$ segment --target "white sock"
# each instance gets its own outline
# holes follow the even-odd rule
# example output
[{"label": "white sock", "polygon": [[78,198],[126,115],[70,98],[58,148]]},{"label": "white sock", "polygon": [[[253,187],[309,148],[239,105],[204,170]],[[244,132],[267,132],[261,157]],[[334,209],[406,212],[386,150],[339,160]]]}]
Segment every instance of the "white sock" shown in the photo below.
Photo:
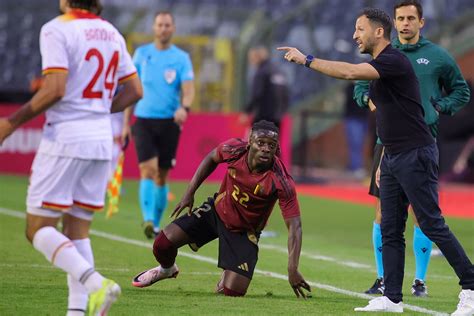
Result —
[{"label": "white sock", "polygon": [[171,272],[173,270],[174,266],[174,265],[169,268],[165,268],[160,265],[160,269],[163,273],[167,274]]},{"label": "white sock", "polygon": [[[87,308],[88,300],[88,292],[85,286],[68,274],[67,277],[69,293],[68,298],[68,311],[66,316],[84,315]],[[90,241],[89,237],[84,239],[72,240],[77,250],[88,263],[94,268],[94,259]],[[84,312],[80,313],[82,309]]]},{"label": "white sock", "polygon": [[89,293],[93,292],[101,288],[103,279],[104,279],[99,273],[95,272],[93,267],[83,258],[74,245],[68,238],[56,230],[54,227],[46,226],[37,231],[33,239],[33,244],[34,248],[41,252],[54,266],[58,267],[69,274],[75,279],[84,284]]}]

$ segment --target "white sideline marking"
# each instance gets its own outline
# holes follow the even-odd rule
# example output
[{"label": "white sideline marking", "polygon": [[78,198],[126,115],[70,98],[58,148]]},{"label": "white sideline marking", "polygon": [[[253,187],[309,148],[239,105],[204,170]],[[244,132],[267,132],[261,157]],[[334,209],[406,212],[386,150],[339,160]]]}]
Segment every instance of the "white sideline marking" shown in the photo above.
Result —
[{"label": "white sideline marking", "polygon": [[[302,251],[301,253],[301,257],[306,257],[310,259],[331,262],[340,265],[363,270],[375,271],[375,268],[373,266],[365,264],[352,261],[346,261],[324,255],[314,254],[308,252]],[[287,254],[287,248],[275,245],[261,243],[259,246],[260,249],[264,249],[277,251],[282,253]],[[23,213],[2,208],[0,208],[0,213],[8,214],[8,215],[16,217],[24,218]],[[440,275],[434,274],[430,274],[430,278],[435,279],[441,279],[456,280],[457,278],[453,276]],[[414,277],[414,273],[406,273],[405,271],[405,275]],[[139,244],[139,246],[143,246],[143,244]]]},{"label": "white sideline marking", "polygon": [[[60,269],[52,265],[36,264],[28,264],[16,263],[12,264],[4,263],[0,263],[0,267],[14,268],[16,267],[32,269]],[[98,267],[94,267],[98,270],[105,271],[126,272],[130,272],[130,269],[126,268],[116,268]]]},{"label": "white sideline marking", "polygon": [[[337,264],[354,268],[374,270],[375,269],[371,266],[366,264],[359,263],[352,261],[342,261],[335,258],[322,255],[311,254],[304,251],[303,252],[302,250],[301,255],[302,256],[317,260],[326,261],[337,263]],[[264,249],[268,249],[273,250],[284,253],[287,253],[287,248],[286,248],[279,246],[267,244],[259,244],[259,248]]]},{"label": "white sideline marking", "polygon": [[[323,255],[311,253],[305,251],[301,251],[301,257],[305,257],[311,259],[323,261],[331,262],[335,264],[350,267],[356,269],[366,270],[374,272],[375,271],[375,267],[367,264],[350,261],[340,260],[340,259]],[[272,250],[287,254],[287,248],[276,245],[268,244],[264,244],[260,243],[258,248],[263,249]],[[430,273],[430,279],[440,279],[457,280],[456,276],[439,275]],[[415,277],[414,273],[409,273],[405,272],[405,275]]]},{"label": "white sideline marking", "polygon": [[[34,264],[12,263],[13,264],[5,263],[0,263],[0,267],[13,268],[18,268],[16,267],[31,269],[60,269],[50,264]],[[219,272],[184,272],[180,271],[180,275],[184,274],[185,275],[213,275],[220,276],[223,274]],[[101,271],[124,272],[131,272],[131,270],[127,268],[114,268],[100,267],[96,267],[94,268]]]},{"label": "white sideline marking", "polygon": [[[131,239],[108,233],[95,230],[91,230],[89,234],[96,236],[115,241],[152,249],[152,244],[145,242]],[[311,285],[312,287],[317,288],[331,292],[342,294],[353,297],[361,298],[370,300],[375,297],[366,294],[354,292],[329,285],[316,282],[308,281],[307,283]],[[413,311],[432,315],[443,316],[448,314],[413,305],[403,303],[404,308]],[[179,255],[208,263],[217,264],[217,260],[215,259],[183,251],[179,251]],[[287,281],[287,275],[285,275],[265,270],[255,269],[255,273],[274,278]],[[6,215],[18,218],[25,218],[25,214],[26,213],[7,209],[0,207],[0,214]]]}]

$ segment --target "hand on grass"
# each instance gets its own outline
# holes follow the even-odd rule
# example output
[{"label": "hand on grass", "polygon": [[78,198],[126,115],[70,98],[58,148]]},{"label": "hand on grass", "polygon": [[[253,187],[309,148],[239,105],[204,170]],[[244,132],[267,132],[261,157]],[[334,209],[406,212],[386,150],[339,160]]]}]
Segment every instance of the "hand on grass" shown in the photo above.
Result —
[{"label": "hand on grass", "polygon": [[288,278],[290,285],[292,288],[297,298],[302,298],[306,299],[308,297],[308,293],[304,293],[303,289],[308,290],[306,291],[311,292],[311,288],[309,284],[305,281],[303,277],[299,272],[300,271],[294,270],[296,271],[289,272]]}]

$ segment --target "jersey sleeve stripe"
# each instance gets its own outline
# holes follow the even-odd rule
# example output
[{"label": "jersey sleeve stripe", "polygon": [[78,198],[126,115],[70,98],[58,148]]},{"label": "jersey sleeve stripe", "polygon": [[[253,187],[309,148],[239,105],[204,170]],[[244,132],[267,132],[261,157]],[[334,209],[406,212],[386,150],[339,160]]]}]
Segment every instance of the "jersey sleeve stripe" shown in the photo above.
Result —
[{"label": "jersey sleeve stripe", "polygon": [[133,72],[135,73],[132,73],[121,78],[119,78],[118,83],[121,84],[122,84],[127,81],[137,76],[137,72]]},{"label": "jersey sleeve stripe", "polygon": [[86,210],[90,211],[94,211],[95,212],[100,211],[103,209],[103,205],[93,205],[85,203],[84,203],[74,200],[73,203],[74,205]]},{"label": "jersey sleeve stripe", "polygon": [[45,75],[53,73],[68,73],[68,69],[63,67],[48,67],[50,68],[43,69],[42,74]]}]

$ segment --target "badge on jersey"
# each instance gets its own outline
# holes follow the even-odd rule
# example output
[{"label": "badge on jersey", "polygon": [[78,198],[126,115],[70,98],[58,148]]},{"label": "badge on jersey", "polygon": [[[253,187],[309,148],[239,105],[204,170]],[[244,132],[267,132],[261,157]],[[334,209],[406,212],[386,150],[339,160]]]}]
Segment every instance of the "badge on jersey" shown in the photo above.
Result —
[{"label": "badge on jersey", "polygon": [[174,82],[176,78],[176,70],[174,69],[166,69],[164,72],[164,77],[167,83],[170,84]]},{"label": "badge on jersey", "polygon": [[264,189],[263,185],[259,183],[260,184],[257,184],[255,188],[253,193],[255,194],[253,195],[264,195]]}]

